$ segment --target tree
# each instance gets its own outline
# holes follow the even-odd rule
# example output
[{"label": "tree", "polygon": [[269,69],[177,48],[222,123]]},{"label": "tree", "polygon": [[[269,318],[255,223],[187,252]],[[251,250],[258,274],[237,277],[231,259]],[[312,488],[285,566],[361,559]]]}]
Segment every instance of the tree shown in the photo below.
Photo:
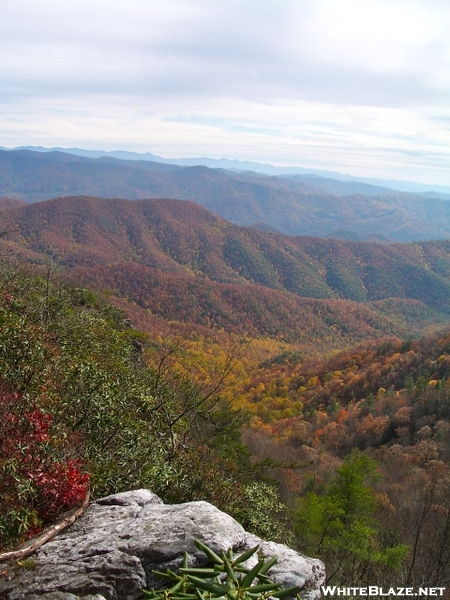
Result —
[{"label": "tree", "polygon": [[399,567],[407,551],[406,547],[399,545],[386,545],[382,543],[380,528],[375,518],[378,502],[373,486],[377,478],[376,464],[367,456],[355,450],[346,459],[331,482],[321,492],[311,491],[300,499],[296,513],[296,529],[299,547],[304,551],[321,558],[327,566],[327,582],[362,584],[375,580],[374,575],[379,579],[381,571],[388,565],[390,569]]}]

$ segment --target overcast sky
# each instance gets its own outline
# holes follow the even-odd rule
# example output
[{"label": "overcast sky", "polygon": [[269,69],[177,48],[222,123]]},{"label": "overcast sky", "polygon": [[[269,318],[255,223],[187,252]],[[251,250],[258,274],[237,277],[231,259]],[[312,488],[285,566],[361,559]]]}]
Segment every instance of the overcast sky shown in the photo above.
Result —
[{"label": "overcast sky", "polygon": [[390,177],[450,186],[450,0],[0,0],[0,146],[38,145],[149,152],[170,158],[201,156],[247,160],[336,170],[361,176]]}]

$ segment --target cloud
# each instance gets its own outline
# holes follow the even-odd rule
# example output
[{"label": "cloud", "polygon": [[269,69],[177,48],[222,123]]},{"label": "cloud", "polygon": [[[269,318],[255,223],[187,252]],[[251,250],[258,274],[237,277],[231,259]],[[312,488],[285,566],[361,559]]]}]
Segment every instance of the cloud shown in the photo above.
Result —
[{"label": "cloud", "polygon": [[1,26],[2,49],[0,66],[4,82],[19,90],[34,90],[38,93],[64,92],[68,85],[81,91],[111,92],[126,88],[128,93],[156,95],[178,93],[265,97],[273,101],[280,97],[361,103],[382,103],[386,105],[411,104],[429,99],[439,102],[439,89],[450,92],[450,61],[448,35],[445,24],[450,16],[450,6],[432,0],[428,3],[361,0],[271,1],[230,0],[224,3],[212,3],[206,0],[120,1],[53,0],[37,3],[33,0],[4,0],[6,7]]},{"label": "cloud", "polygon": [[357,170],[364,175],[382,174],[438,177],[441,182],[448,182],[449,132],[442,119],[449,119],[450,95],[450,4],[445,0],[288,0],[229,0],[220,3],[207,0],[78,0],[3,0],[0,27],[0,78],[2,82],[0,129],[2,145],[35,144],[142,150],[173,156],[206,154],[298,165]]}]

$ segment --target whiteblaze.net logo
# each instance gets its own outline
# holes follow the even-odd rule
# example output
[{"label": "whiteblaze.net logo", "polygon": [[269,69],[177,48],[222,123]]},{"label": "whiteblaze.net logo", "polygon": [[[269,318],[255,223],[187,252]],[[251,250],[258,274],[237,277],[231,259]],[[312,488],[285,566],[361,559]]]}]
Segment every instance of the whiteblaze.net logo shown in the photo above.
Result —
[{"label": "whiteblaze.net logo", "polygon": [[380,597],[417,597],[421,596],[430,597],[443,597],[446,589],[446,587],[420,587],[416,588],[406,587],[399,587],[383,588],[378,586],[356,587],[321,586],[321,591],[322,597],[330,596],[353,597],[363,596]]}]

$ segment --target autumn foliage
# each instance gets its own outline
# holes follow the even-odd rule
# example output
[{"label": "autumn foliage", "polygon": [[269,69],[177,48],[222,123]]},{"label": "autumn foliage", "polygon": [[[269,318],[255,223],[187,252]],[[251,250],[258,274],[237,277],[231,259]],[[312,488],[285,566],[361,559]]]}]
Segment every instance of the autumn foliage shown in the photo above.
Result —
[{"label": "autumn foliage", "polygon": [[[40,267],[33,276],[6,262],[0,265],[0,515],[1,546],[11,545],[80,503],[89,485],[94,497],[136,487],[147,486],[170,502],[206,498],[238,518],[254,532],[287,542],[326,561],[331,582],[347,584],[450,585],[450,334],[440,330],[448,321],[448,242],[388,246],[289,237],[238,228],[188,202],[164,201],[134,202],[79,198],[54,200],[36,207],[12,207],[4,214],[14,233],[6,246],[39,263],[51,247],[53,266]],[[93,285],[101,295],[89,291],[84,285]],[[19,218],[22,231],[12,229]]]},{"label": "autumn foliage", "polygon": [[188,353],[184,341],[151,340],[134,329],[124,313],[105,303],[88,290],[54,284],[49,276],[38,277],[25,272],[13,261],[4,261],[0,267],[0,547],[7,547],[35,533],[63,512],[81,504],[89,487],[92,497],[139,487],[149,487],[168,501],[209,499],[230,512],[240,509],[246,483],[257,480],[256,468],[250,463],[250,455],[240,440],[239,430],[242,420],[236,411],[231,411],[226,389],[228,380],[236,377],[238,345],[231,343],[229,350],[213,345],[205,356],[194,343]]},{"label": "autumn foliage", "polygon": [[66,439],[62,448],[62,441],[53,430],[53,416],[35,405],[27,407],[28,403],[22,395],[2,388],[0,392],[0,425],[1,429],[0,446],[0,532],[5,544],[21,536],[27,537],[39,531],[45,524],[50,522],[60,513],[80,504],[86,496],[89,484],[89,475],[85,470],[84,462],[80,459],[67,458],[70,442]]}]

